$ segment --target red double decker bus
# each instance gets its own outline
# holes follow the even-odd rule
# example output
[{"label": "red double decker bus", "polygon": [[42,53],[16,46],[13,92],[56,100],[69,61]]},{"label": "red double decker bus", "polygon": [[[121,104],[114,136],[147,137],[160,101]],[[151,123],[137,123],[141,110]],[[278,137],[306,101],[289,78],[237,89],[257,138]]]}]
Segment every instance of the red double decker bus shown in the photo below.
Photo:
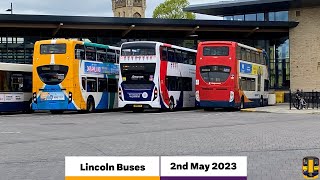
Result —
[{"label": "red double decker bus", "polygon": [[196,65],[196,101],[199,106],[206,109],[215,108],[235,108],[240,109],[250,107],[263,106],[268,104],[268,97],[269,77],[268,73],[266,53],[262,50],[241,44],[236,42],[222,41],[212,41],[210,42],[203,42],[199,43]]}]

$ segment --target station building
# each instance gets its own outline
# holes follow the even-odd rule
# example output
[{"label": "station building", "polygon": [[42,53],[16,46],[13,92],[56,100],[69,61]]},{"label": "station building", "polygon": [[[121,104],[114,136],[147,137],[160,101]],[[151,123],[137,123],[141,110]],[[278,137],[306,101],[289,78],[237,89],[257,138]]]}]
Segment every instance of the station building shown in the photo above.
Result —
[{"label": "station building", "polygon": [[[320,35],[319,31],[320,25],[320,1],[314,0],[239,0],[235,1],[228,1],[190,6],[185,10],[188,11],[209,15],[222,16],[226,22],[239,21],[241,22],[246,21],[257,21],[263,24],[270,22],[280,21],[284,22],[299,23],[295,26],[289,28],[289,32],[286,36],[276,40],[276,43],[272,43],[272,38],[268,46],[263,47],[269,52],[270,58],[270,64],[271,74],[270,79],[273,83],[275,88],[282,88],[286,89],[291,88],[292,90],[301,89],[305,91],[320,91],[320,51],[318,50],[320,46]],[[260,27],[258,25],[254,33],[260,32]],[[268,41],[268,37],[263,39]]]},{"label": "station building", "polygon": [[10,15],[4,14],[0,15],[0,62],[27,63],[32,63],[33,44],[38,40],[57,38],[75,38],[108,45],[119,46],[124,42],[140,40],[154,40],[197,49],[197,42],[211,40],[231,40],[267,50],[270,58],[270,87],[276,89],[303,88],[307,90],[320,90],[320,85],[315,75],[319,75],[320,60],[316,60],[320,55],[316,50],[317,40],[320,35],[315,29],[319,23],[316,18],[311,16],[317,15],[317,4],[310,1],[295,3],[295,0],[254,0],[252,1],[240,1],[190,6],[185,10],[198,13],[223,16],[224,20],[184,20],[141,18],[107,17],[67,16],[33,15]]}]

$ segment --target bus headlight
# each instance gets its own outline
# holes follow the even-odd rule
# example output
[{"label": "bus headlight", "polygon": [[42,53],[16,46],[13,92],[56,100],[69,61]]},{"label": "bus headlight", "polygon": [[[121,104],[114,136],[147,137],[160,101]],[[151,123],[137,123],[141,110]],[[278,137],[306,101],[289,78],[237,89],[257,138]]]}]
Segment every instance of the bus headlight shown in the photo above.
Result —
[{"label": "bus headlight", "polygon": [[36,103],[37,103],[37,94],[35,93],[33,93],[33,102]]},{"label": "bus headlight", "polygon": [[234,91],[230,91],[230,97],[229,102],[233,102],[234,100]]},{"label": "bus headlight", "polygon": [[69,92],[68,103],[71,103],[72,101],[72,92]]},{"label": "bus headlight", "polygon": [[158,91],[157,87],[155,87],[154,92],[154,96],[153,101],[157,99],[158,95]]},{"label": "bus headlight", "polygon": [[119,86],[118,92],[118,96],[121,101],[123,101],[122,94],[122,90]]},{"label": "bus headlight", "polygon": [[200,96],[199,91],[196,91],[195,94],[196,101],[200,102],[198,101],[200,101]]}]

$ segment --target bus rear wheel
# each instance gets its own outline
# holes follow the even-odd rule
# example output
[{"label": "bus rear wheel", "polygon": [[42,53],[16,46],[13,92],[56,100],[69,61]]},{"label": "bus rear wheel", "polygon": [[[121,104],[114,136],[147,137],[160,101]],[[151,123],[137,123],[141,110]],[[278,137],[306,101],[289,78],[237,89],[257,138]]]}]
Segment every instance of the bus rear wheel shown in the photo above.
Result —
[{"label": "bus rear wheel", "polygon": [[264,100],[263,96],[261,96],[260,101],[260,107],[264,107]]},{"label": "bus rear wheel", "polygon": [[239,111],[240,110],[245,108],[244,101],[244,97],[242,97],[241,100]]},{"label": "bus rear wheel", "polygon": [[87,101],[87,112],[91,113],[95,111],[95,103],[93,99],[94,98],[89,98]]}]

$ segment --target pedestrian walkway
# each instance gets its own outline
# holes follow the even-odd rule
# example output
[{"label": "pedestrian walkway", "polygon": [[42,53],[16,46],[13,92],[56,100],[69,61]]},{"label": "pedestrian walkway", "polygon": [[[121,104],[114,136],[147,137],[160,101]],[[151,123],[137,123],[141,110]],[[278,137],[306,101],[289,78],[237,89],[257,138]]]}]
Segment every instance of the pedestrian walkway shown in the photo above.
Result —
[{"label": "pedestrian walkway", "polygon": [[307,110],[297,110],[296,108],[292,107],[292,108],[290,111],[289,104],[285,103],[283,104],[278,104],[276,105],[263,107],[253,108],[242,109],[241,111],[244,112],[255,112],[268,113],[272,113],[289,114],[320,114],[320,109],[315,108],[315,109],[310,108]]}]

